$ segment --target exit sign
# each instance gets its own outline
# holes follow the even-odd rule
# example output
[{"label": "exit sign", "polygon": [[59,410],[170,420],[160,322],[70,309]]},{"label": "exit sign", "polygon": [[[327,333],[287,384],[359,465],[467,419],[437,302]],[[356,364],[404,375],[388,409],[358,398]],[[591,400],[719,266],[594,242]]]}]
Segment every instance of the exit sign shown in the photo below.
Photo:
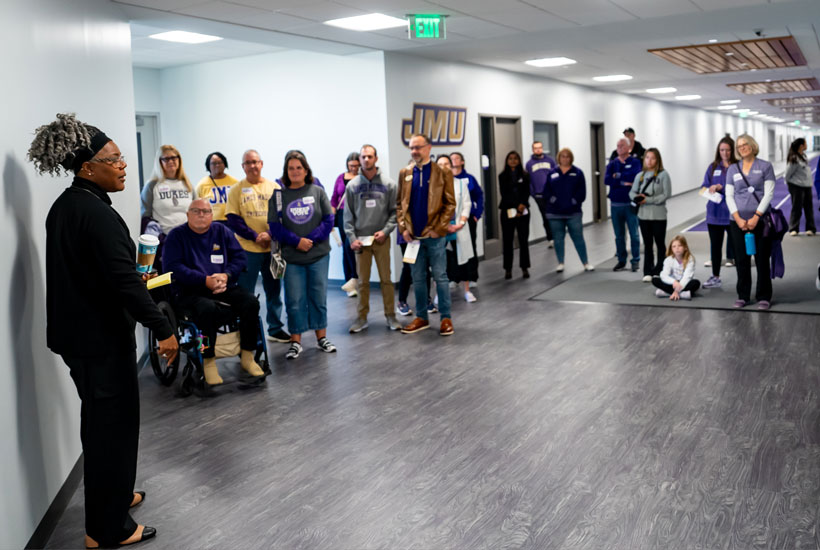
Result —
[{"label": "exit sign", "polygon": [[445,25],[446,16],[431,14],[408,15],[409,25],[409,38],[412,40],[441,40],[446,39],[446,23]]}]

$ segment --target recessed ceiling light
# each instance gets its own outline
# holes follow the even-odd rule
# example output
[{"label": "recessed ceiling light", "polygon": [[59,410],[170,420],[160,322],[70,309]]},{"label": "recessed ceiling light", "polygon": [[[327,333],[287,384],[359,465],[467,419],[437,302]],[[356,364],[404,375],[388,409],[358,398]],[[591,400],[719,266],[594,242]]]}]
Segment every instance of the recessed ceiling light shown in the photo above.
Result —
[{"label": "recessed ceiling light", "polygon": [[711,43],[716,43],[717,41],[717,39],[709,39],[708,42]]},{"label": "recessed ceiling light", "polygon": [[701,98],[703,96],[695,94],[690,94],[692,95],[685,95],[675,96],[675,99],[681,101],[696,100]]},{"label": "recessed ceiling light", "polygon": [[611,75],[599,76],[593,77],[593,80],[600,82],[613,82],[630,80],[633,78],[631,75],[621,74]]},{"label": "recessed ceiling light", "polygon": [[718,106],[717,109],[722,110],[731,110],[735,109],[735,106],[733,105],[720,105],[722,106]]},{"label": "recessed ceiling light", "polygon": [[720,103],[723,104],[736,104],[741,102],[741,100],[739,99],[732,99],[728,100],[721,100]]},{"label": "recessed ceiling light", "polygon": [[732,56],[735,54],[732,52],[727,52],[726,51],[725,56]]},{"label": "recessed ceiling light", "polygon": [[150,35],[149,38],[173,42],[191,44],[196,44],[222,40],[221,37],[191,32],[176,30],[178,31],[171,31]]},{"label": "recessed ceiling light", "polygon": [[750,116],[758,115],[759,113],[759,111],[747,111],[746,114]]},{"label": "recessed ceiling light", "polygon": [[676,92],[677,90],[676,88],[672,87],[662,87],[658,88],[646,89],[646,92],[652,94],[662,94]]},{"label": "recessed ceiling light", "polygon": [[739,114],[740,113],[746,113],[750,111],[750,109],[746,108],[742,108],[744,109],[735,109],[731,112]]},{"label": "recessed ceiling light", "polygon": [[361,32],[379,30],[407,26],[409,22],[405,19],[401,19],[378,13],[374,13],[365,15],[356,16],[325,21],[324,24],[337,27]]},{"label": "recessed ceiling light", "polygon": [[565,57],[553,57],[551,58],[546,58],[534,59],[525,61],[526,64],[537,67],[556,67],[569,65],[578,63],[576,60]]},{"label": "recessed ceiling light", "polygon": [[772,79],[766,79],[765,82],[767,82],[767,83],[772,81]]}]

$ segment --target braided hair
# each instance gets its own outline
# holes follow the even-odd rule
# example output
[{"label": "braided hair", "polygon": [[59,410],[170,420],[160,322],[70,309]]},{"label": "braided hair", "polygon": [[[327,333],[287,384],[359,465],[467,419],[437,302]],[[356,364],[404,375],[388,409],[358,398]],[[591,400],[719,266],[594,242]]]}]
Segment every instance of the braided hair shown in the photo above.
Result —
[{"label": "braided hair", "polygon": [[70,171],[78,173],[83,163],[92,158],[109,140],[101,130],[78,120],[73,113],[57,113],[57,120],[37,128],[27,155],[28,160],[33,162],[39,174],[48,173],[53,176],[59,175],[61,167],[66,174]]}]

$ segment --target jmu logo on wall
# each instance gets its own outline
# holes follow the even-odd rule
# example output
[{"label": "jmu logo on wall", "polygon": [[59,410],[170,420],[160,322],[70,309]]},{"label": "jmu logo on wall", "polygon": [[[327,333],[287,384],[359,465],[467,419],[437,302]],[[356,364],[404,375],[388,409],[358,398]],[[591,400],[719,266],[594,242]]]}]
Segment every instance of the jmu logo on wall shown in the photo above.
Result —
[{"label": "jmu logo on wall", "polygon": [[423,134],[429,137],[433,146],[454,146],[463,144],[466,124],[466,108],[414,103],[412,119],[402,119],[402,140],[405,146],[409,146],[409,140],[413,134]]}]

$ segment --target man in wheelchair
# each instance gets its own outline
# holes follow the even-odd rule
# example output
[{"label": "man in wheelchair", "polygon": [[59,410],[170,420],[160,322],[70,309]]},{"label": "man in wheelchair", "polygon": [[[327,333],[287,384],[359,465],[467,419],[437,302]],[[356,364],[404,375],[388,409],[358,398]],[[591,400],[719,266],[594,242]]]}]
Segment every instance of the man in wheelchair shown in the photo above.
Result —
[{"label": "man in wheelchair", "polygon": [[187,223],[172,230],[166,240],[163,261],[165,270],[173,272],[174,307],[190,312],[193,321],[202,332],[206,346],[202,353],[205,380],[210,385],[223,384],[216,365],[215,348],[217,329],[228,320],[239,318],[239,325],[241,354],[240,359],[242,368],[252,376],[263,376],[264,372],[254,359],[259,331],[259,304],[256,297],[236,284],[239,276],[246,266],[246,256],[231,230],[222,224],[213,224],[213,213],[210,205],[205,199],[193,200],[187,212]]}]

